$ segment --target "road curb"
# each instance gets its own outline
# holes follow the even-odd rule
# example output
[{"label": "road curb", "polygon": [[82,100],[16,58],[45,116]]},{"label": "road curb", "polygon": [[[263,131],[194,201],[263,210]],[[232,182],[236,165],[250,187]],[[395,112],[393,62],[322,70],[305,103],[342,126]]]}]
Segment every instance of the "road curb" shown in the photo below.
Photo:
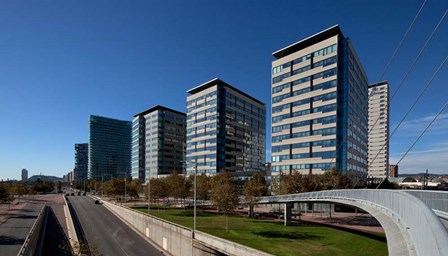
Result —
[{"label": "road curb", "polygon": [[73,221],[65,196],[63,194],[64,202],[64,212],[66,220],[67,225],[67,229],[70,243],[75,255],[79,255],[79,240],[77,236]]}]

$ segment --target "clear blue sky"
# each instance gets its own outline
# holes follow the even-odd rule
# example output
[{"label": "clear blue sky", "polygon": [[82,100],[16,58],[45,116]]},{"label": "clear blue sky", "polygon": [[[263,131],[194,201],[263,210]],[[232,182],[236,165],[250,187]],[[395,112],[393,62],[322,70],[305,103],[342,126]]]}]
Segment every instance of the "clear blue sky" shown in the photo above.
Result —
[{"label": "clear blue sky", "polygon": [[[0,1],[0,179],[19,178],[21,169],[26,167],[31,175],[40,174],[61,176],[74,168],[74,144],[88,142],[88,117],[92,114],[131,121],[133,115],[157,104],[184,111],[187,90],[213,78],[218,77],[261,100],[270,108],[270,72],[273,52],[335,24],[339,24],[344,34],[351,38],[371,83],[377,82],[386,63],[423,1],[293,1],[89,1],[45,1]],[[396,125],[419,92],[448,53],[448,22],[446,19],[391,105],[391,128]],[[396,162],[448,98],[448,67],[445,66],[402,127],[391,141],[391,163]],[[427,168],[436,173],[448,173],[448,111],[445,112],[426,136],[422,138],[413,151],[401,164],[400,172],[421,172]],[[448,7],[447,0],[429,0],[416,24],[384,78],[390,81],[393,92],[412,60]],[[270,125],[268,112],[268,154],[270,149]]]}]

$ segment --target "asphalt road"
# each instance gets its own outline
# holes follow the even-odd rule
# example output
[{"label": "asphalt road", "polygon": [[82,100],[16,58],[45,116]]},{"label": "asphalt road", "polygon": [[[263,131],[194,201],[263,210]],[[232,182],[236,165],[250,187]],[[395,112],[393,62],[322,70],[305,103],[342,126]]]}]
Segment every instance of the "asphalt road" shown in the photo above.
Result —
[{"label": "asphalt road", "polygon": [[87,196],[68,196],[67,198],[71,203],[82,228],[85,236],[93,254],[96,255],[124,255],[128,256],[135,255],[165,255],[154,247],[145,239],[138,234],[102,205],[94,204],[94,200]]}]

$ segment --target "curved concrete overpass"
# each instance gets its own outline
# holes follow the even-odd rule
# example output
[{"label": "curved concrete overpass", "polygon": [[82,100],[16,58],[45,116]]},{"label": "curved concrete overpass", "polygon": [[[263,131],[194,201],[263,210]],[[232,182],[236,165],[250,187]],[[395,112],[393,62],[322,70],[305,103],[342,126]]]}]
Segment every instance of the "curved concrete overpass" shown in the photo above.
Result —
[{"label": "curved concrete overpass", "polygon": [[[275,204],[277,203],[286,204],[286,209],[290,203],[301,202],[323,202],[343,204],[360,208],[366,211],[376,218],[385,230],[388,245],[389,255],[427,255],[440,256],[445,255],[448,251],[448,232],[433,210],[433,206],[427,206],[431,202],[439,201],[440,206],[439,209],[444,209],[448,203],[443,204],[439,199],[448,196],[448,193],[436,195],[426,194],[419,194],[413,191],[397,190],[374,190],[365,189],[361,190],[335,190],[283,195],[264,197],[260,197],[259,204]],[[417,198],[426,198],[426,202],[422,199]]]}]

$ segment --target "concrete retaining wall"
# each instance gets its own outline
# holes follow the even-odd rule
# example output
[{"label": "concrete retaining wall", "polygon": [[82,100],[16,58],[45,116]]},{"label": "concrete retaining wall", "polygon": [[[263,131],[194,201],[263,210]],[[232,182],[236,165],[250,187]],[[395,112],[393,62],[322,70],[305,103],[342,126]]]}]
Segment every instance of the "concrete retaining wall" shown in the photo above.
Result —
[{"label": "concrete retaining wall", "polygon": [[189,256],[193,255],[192,238],[193,238],[192,231],[181,226],[146,215],[128,208],[116,205],[108,202],[104,202],[104,206],[122,218],[129,224],[156,244],[163,249],[173,255],[182,255]]},{"label": "concrete retaining wall", "polygon": [[[268,256],[269,254],[229,241],[202,232],[196,231],[193,240],[193,231],[179,225],[147,215],[129,208],[124,207],[108,202],[103,202],[105,207],[120,217],[140,233],[145,236],[169,253],[173,255],[191,256],[206,255],[242,255],[253,256],[257,255]],[[207,250],[203,246],[210,248]]]},{"label": "concrete retaining wall", "polygon": [[48,210],[47,207],[49,206],[44,205],[36,220],[19,252],[18,256],[26,255],[24,256],[40,255],[41,248],[41,244],[38,243],[42,241],[40,238],[42,233],[45,232],[43,225],[45,226],[44,220],[45,221]]}]

